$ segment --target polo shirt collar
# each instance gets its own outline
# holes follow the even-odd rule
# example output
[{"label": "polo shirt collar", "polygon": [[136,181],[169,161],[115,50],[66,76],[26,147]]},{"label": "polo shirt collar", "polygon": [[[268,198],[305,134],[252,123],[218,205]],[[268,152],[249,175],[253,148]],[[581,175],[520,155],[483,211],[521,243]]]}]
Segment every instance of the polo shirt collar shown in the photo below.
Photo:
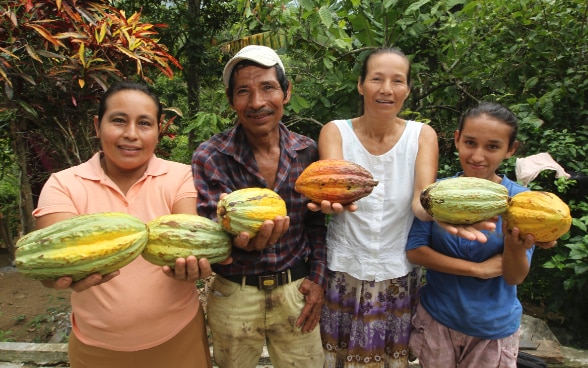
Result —
[{"label": "polo shirt collar", "polygon": [[[87,165],[78,165],[76,169],[76,175],[89,180],[102,180],[106,176],[100,162],[103,152],[97,152],[87,161]],[[165,160],[158,159],[154,154],[150,159],[147,169],[144,176],[159,176],[165,174],[170,170]]]}]

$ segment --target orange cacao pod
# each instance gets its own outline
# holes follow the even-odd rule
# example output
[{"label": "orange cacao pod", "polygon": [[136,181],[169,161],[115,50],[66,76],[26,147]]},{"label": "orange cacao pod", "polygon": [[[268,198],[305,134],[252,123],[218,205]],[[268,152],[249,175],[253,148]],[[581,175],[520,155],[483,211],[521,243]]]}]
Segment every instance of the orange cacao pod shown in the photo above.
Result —
[{"label": "orange cacao pod", "polygon": [[326,159],[317,161],[308,166],[300,175],[295,184],[295,190],[310,199],[316,203],[326,200],[332,203],[339,203],[344,205],[358,200],[370,194],[379,181],[374,180],[372,174],[362,166],[346,160],[334,159]]},{"label": "orange cacao pod", "polygon": [[510,198],[508,204],[508,209],[505,217],[508,222],[509,229],[516,227],[520,229],[521,235],[532,234],[537,242],[548,242],[556,240],[567,232],[571,226],[572,219],[568,205],[564,202],[556,195],[552,193],[541,191],[525,191],[517,194]]}]

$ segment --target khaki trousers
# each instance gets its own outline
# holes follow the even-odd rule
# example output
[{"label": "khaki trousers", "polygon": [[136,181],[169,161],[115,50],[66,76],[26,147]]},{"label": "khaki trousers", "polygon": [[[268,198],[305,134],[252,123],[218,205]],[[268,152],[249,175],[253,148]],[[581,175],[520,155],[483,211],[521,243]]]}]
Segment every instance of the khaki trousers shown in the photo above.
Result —
[{"label": "khaki trousers", "polygon": [[294,325],[305,304],[305,298],[298,290],[304,278],[292,282],[271,290],[263,291],[254,286],[241,285],[230,281],[217,274],[208,296],[207,312],[209,325],[211,329],[214,352],[214,361],[221,368],[253,368],[257,366],[265,342],[273,367],[286,368],[290,367],[323,368],[324,356],[318,325],[311,333],[304,334]]}]

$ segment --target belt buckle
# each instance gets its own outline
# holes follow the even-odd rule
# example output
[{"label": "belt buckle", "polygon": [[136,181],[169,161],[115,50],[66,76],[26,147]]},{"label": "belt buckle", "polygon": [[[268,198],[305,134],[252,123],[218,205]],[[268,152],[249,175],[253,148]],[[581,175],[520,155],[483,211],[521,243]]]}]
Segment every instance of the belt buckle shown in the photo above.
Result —
[{"label": "belt buckle", "polygon": [[258,278],[258,288],[261,290],[271,290],[277,287],[278,287],[278,275],[276,274],[271,274],[267,275],[259,275]]}]

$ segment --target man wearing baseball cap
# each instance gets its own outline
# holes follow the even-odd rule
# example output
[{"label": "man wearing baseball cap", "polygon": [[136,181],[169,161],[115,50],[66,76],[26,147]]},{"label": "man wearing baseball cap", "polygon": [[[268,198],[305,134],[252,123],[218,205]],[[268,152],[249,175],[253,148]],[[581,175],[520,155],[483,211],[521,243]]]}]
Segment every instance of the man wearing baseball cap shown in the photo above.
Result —
[{"label": "man wearing baseball cap", "polygon": [[308,199],[294,191],[294,183],[302,171],[318,158],[317,143],[311,139],[288,130],[282,122],[285,104],[290,100],[292,87],[286,76],[284,65],[275,51],[265,46],[252,45],[243,48],[226,64],[223,74],[223,81],[230,106],[237,113],[237,121],[233,128],[216,135],[199,146],[193,154],[192,163],[195,185],[198,192],[198,214],[216,220],[216,206],[222,194],[249,187],[269,188],[277,193],[286,201],[288,215],[265,221],[259,233],[251,239],[246,232],[235,236],[231,264],[213,266],[216,276],[208,295],[207,314],[212,336],[215,363],[222,368],[253,368],[257,366],[263,346],[266,342],[272,364],[277,367],[323,367],[324,358],[318,325],[326,284],[325,218],[321,212],[308,211]]}]

